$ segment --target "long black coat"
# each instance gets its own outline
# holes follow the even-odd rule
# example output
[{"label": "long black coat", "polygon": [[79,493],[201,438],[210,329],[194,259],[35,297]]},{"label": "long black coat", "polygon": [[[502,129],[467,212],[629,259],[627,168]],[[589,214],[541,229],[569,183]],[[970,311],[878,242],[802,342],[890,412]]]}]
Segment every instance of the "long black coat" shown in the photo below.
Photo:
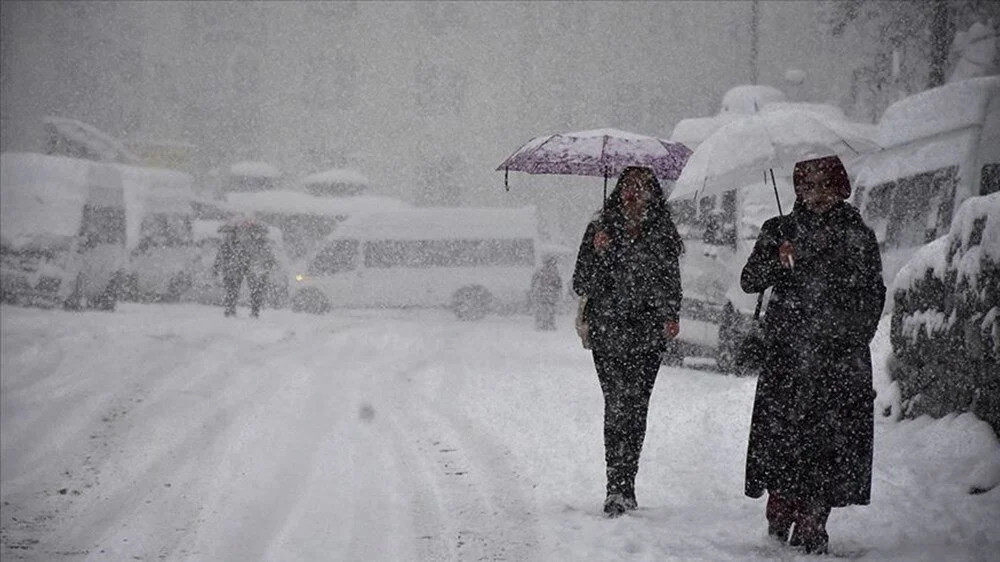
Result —
[{"label": "long black coat", "polygon": [[[588,297],[584,313],[589,326],[590,342],[595,352],[621,356],[650,351],[662,351],[666,343],[663,331],[665,322],[677,321],[682,294],[679,270],[679,255],[682,248],[676,228],[667,214],[643,223],[642,235],[636,240],[631,240],[620,220],[615,220],[614,215],[591,222],[585,232],[578,255],[573,277],[573,289],[579,295]],[[610,245],[599,253],[594,247],[594,236],[601,229],[611,237]]]},{"label": "long black coat", "polygon": [[[873,392],[869,344],[875,333],[886,296],[877,241],[854,207],[842,202],[826,213],[816,214],[797,206],[790,215],[767,220],[740,278],[743,290],[751,294],[774,286],[764,319],[764,332],[770,344],[765,365],[758,379],[747,456],[745,493],[758,498],[765,490],[780,491],[788,496],[820,501],[832,507],[869,503],[873,444]],[[795,245],[795,263],[791,270],[780,267],[777,249],[784,239]]]}]

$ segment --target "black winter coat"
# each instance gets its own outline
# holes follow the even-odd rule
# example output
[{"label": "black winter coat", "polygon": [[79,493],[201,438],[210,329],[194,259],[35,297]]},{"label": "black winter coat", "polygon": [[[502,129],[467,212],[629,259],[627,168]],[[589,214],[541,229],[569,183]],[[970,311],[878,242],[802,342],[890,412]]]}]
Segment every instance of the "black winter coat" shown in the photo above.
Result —
[{"label": "black winter coat", "polygon": [[[797,206],[789,216],[770,219],[764,225],[741,276],[742,289],[750,294],[774,287],[762,325],[770,347],[757,384],[747,455],[745,493],[758,498],[765,490],[780,491],[787,496],[822,502],[832,507],[869,503],[873,444],[873,392],[870,348],[886,297],[876,237],[855,208],[843,202],[821,215]],[[795,246],[794,268],[782,268],[778,259],[778,247],[786,239]]]},{"label": "black winter coat", "polygon": [[[640,238],[632,241],[620,221],[596,219],[588,225],[580,247],[573,277],[573,288],[576,293],[588,298],[584,312],[589,328],[589,338],[594,351],[620,356],[639,352],[662,351],[666,343],[663,331],[665,322],[677,321],[682,294],[679,270],[680,238],[668,215],[644,222]],[[600,229],[610,236],[610,245],[601,253],[594,248],[594,236]]]}]

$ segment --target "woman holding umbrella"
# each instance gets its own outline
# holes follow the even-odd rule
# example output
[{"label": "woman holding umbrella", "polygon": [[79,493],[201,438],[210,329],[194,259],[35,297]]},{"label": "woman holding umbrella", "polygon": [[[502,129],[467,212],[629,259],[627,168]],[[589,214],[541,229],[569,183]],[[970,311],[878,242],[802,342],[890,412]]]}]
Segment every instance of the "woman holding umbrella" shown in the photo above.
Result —
[{"label": "woman holding umbrella", "polygon": [[756,389],[746,463],[746,495],[756,498],[768,492],[766,511],[769,535],[817,554],[827,551],[826,521],[833,507],[869,504],[870,497],[873,439],[872,372],[869,348],[881,314],[885,293],[877,239],[855,208],[845,202],[852,188],[841,160],[833,156],[799,162],[794,166],[793,181],[798,200],[791,214],[766,221],[741,276],[742,289],[752,294],[774,287],[763,324],[769,345]]},{"label": "woman holding umbrella", "polygon": [[637,507],[634,484],[645,433],[648,405],[660,363],[660,355],[666,342],[678,335],[681,292],[679,260],[683,244],[674,224],[659,184],[652,170],[644,167],[626,167],[602,210],[588,227],[582,241],[573,277],[573,291],[586,298],[585,312],[594,362],[604,397],[604,431],[607,483],[604,511],[607,516],[616,517]]}]

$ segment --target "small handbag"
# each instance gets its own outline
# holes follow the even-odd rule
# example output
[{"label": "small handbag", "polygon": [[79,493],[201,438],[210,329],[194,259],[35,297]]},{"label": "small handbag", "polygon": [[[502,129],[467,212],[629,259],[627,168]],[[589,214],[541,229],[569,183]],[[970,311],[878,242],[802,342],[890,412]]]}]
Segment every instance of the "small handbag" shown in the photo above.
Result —
[{"label": "small handbag", "polygon": [[734,360],[736,365],[743,368],[757,370],[761,369],[765,365],[770,345],[764,332],[760,315],[764,295],[762,291],[758,297],[756,308],[748,331],[739,344]]}]

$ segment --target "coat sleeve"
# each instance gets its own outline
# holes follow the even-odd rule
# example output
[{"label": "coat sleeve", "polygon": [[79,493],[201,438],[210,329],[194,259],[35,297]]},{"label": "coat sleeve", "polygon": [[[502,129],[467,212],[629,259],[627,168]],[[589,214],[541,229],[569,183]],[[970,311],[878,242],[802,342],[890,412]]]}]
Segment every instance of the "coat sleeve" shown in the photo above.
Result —
[{"label": "coat sleeve", "polygon": [[776,217],[765,222],[763,226],[750,256],[742,271],[740,281],[742,290],[747,293],[758,293],[776,284],[780,278],[786,274],[778,259],[778,249],[781,243],[781,222],[786,219],[782,217]]},{"label": "coat sleeve", "polygon": [[575,293],[582,296],[592,294],[596,284],[597,257],[593,242],[595,234],[598,229],[598,221],[592,221],[588,226],[583,237],[578,253],[572,281],[573,289]]},{"label": "coat sleeve", "polygon": [[835,338],[846,343],[856,345],[868,345],[874,337],[881,315],[885,301],[886,288],[883,279],[881,259],[878,244],[874,234],[868,227],[863,227],[848,235],[849,250],[851,254],[850,290],[844,295],[846,299],[842,320],[835,330]]},{"label": "coat sleeve", "polygon": [[667,321],[677,322],[679,318],[679,313],[683,294],[680,275],[679,256],[676,251],[671,250],[664,261],[665,269],[664,285],[665,289],[660,306]]}]

